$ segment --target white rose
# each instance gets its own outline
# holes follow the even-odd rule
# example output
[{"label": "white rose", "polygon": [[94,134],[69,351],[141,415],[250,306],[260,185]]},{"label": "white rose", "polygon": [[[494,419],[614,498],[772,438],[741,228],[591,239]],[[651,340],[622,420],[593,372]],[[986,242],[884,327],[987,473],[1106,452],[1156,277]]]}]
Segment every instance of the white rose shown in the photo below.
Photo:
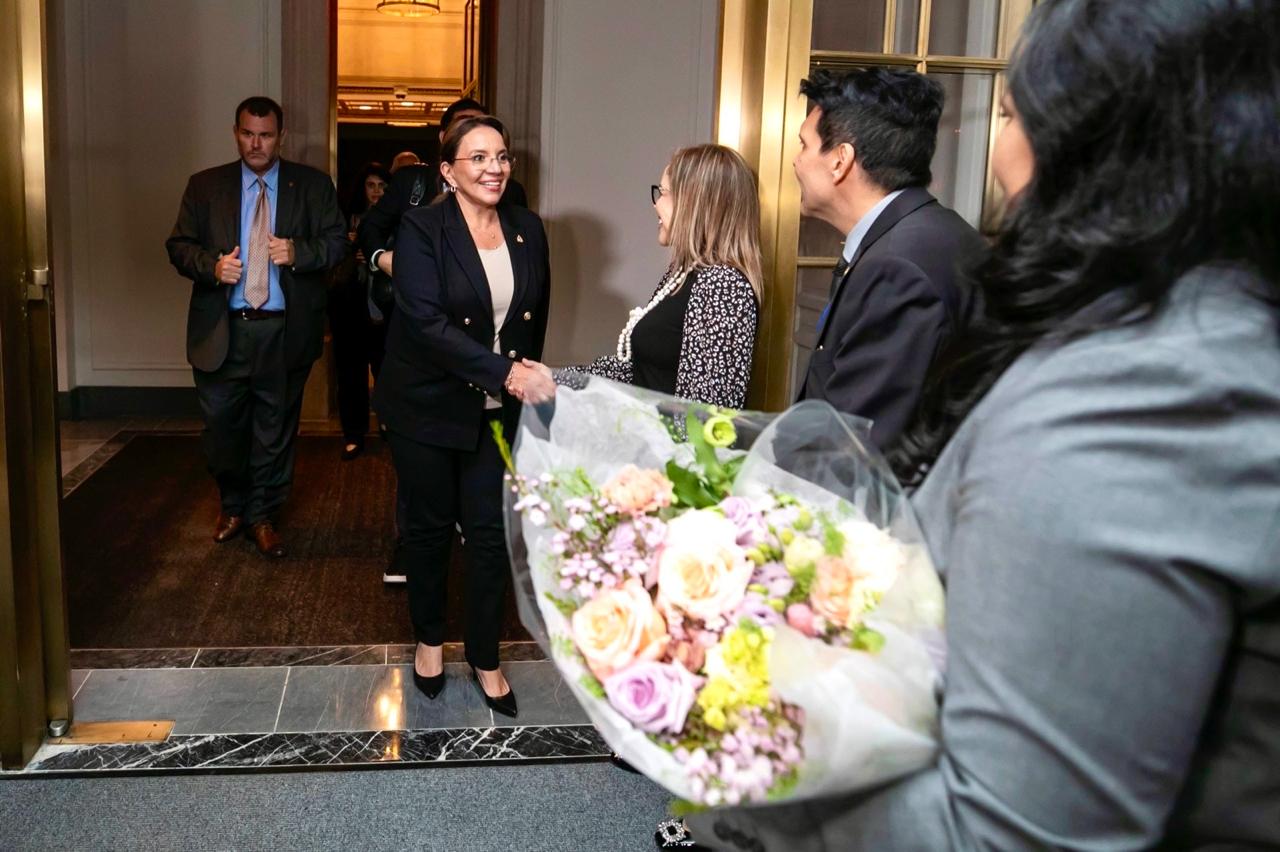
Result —
[{"label": "white rose", "polygon": [[673,608],[704,622],[713,621],[733,611],[742,601],[754,567],[737,541],[737,527],[720,513],[707,510],[686,512],[670,522],[658,565],[658,598],[660,605],[667,609]]}]

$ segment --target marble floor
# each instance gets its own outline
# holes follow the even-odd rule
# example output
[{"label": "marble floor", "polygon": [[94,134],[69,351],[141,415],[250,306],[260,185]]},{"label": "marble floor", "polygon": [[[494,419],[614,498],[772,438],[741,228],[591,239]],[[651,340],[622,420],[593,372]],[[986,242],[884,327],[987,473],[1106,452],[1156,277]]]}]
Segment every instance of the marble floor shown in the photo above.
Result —
[{"label": "marble floor", "polygon": [[[606,759],[609,752],[555,667],[533,642],[512,642],[503,647],[504,670],[521,706],[517,720],[495,714],[485,705],[457,644],[445,646],[447,687],[433,702],[411,684],[412,645],[268,648],[72,649],[72,684],[75,721],[172,720],[172,735],[160,742],[96,744],[45,744],[21,774],[320,768],[377,763],[473,764],[477,763]],[[198,419],[122,418],[62,423],[63,494],[73,490],[140,431],[189,432],[202,428]],[[319,424],[303,431],[328,435],[335,427]]]}]

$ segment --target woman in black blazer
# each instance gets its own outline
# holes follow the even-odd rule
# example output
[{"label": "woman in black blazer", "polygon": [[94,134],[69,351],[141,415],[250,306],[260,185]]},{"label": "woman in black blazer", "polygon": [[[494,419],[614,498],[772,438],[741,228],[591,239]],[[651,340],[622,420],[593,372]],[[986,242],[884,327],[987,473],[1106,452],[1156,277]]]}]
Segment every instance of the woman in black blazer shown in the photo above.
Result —
[{"label": "woman in black blazer", "polygon": [[498,639],[509,572],[502,513],[502,462],[489,424],[500,421],[509,437],[514,431],[522,400],[540,402],[554,392],[550,381],[521,363],[522,358],[541,358],[550,296],[548,250],[541,219],[526,209],[499,203],[511,172],[508,134],[499,120],[486,116],[456,122],[443,143],[440,170],[450,189],[431,205],[406,212],[397,235],[393,285],[397,308],[391,319],[384,361],[373,404],[387,433],[408,515],[402,533],[411,615],[417,641],[413,682],[431,699],[444,687],[442,655],[446,570],[456,522],[461,526],[467,553],[465,653],[477,685],[491,709],[515,717],[516,699],[499,668]]}]

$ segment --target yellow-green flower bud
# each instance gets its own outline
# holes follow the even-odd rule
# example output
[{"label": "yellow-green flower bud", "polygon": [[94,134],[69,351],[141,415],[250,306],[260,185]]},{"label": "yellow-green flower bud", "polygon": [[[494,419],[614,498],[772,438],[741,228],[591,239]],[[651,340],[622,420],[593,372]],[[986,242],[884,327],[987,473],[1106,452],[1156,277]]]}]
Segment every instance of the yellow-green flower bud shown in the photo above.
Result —
[{"label": "yellow-green flower bud", "polygon": [[707,443],[713,447],[723,448],[731,446],[737,439],[736,429],[731,418],[721,415],[713,415],[706,420],[703,426],[703,436]]},{"label": "yellow-green flower bud", "polygon": [[794,528],[800,530],[807,530],[812,526],[813,518],[810,512],[806,509],[801,509],[796,519],[793,524]]},{"label": "yellow-green flower bud", "polygon": [[780,531],[778,535],[779,538],[782,543],[787,546],[791,545],[795,537],[795,533],[789,528]]},{"label": "yellow-green flower bud", "polygon": [[788,545],[784,555],[784,563],[786,567],[793,575],[798,571],[815,565],[825,554],[822,544],[816,540],[807,536],[801,535],[795,537]]}]

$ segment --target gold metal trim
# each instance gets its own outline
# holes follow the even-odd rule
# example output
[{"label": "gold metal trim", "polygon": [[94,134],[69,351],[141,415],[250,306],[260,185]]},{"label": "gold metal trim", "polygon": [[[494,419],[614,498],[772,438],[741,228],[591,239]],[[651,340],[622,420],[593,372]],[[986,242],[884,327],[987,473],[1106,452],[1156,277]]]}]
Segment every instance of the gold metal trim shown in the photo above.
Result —
[{"label": "gold metal trim", "polygon": [[810,67],[852,68],[871,65],[915,67],[919,62],[919,57],[913,55],[895,54],[882,54],[870,52],[839,51],[829,50],[815,50],[810,53]]},{"label": "gold metal trim", "polygon": [[797,269],[813,268],[834,269],[838,261],[838,257],[812,256],[799,256],[796,261],[796,265]]},{"label": "gold metal trim", "polygon": [[898,0],[885,0],[884,29],[882,43],[882,52],[891,55],[894,51],[894,44],[897,18]]}]

